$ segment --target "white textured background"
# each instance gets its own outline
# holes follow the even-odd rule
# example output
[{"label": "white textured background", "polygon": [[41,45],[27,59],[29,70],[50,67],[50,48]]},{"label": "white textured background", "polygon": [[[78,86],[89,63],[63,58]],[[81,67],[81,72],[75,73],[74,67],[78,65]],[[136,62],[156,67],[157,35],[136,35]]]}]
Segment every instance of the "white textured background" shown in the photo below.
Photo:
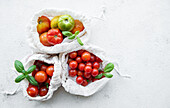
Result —
[{"label": "white textured background", "polygon": [[103,7],[105,7],[103,21],[94,18],[93,21],[92,34],[90,42],[104,48],[110,58],[118,62],[120,66],[120,72],[125,75],[130,75],[132,79],[126,79],[118,77],[114,77],[101,91],[92,96],[88,97],[75,96],[65,92],[63,88],[61,88],[53,94],[53,98],[45,102],[28,101],[20,92],[13,96],[7,96],[0,94],[0,108],[41,108],[91,108],[157,108],[170,108],[170,0],[105,0],[101,1],[97,0],[86,0],[82,1],[78,0],[9,0],[0,0],[0,61],[1,59],[0,68],[0,92],[7,91],[13,91],[18,86],[14,82],[14,74],[11,70],[11,68],[15,59],[21,59],[25,56],[31,53],[31,50],[26,42],[26,25],[35,12],[44,8],[68,8],[81,11],[89,16],[96,17],[100,17]]}]

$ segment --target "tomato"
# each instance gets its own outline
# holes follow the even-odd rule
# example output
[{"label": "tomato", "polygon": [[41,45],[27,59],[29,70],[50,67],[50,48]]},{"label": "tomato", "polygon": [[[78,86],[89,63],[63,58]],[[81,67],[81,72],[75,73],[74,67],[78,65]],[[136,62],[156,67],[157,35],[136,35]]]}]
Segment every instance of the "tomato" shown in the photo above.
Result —
[{"label": "tomato", "polygon": [[42,71],[46,72],[46,70],[48,66],[47,66],[43,64],[40,69]]},{"label": "tomato", "polygon": [[38,66],[37,65],[35,69],[32,73],[33,78],[35,75],[39,70]]},{"label": "tomato", "polygon": [[93,82],[97,81],[98,79],[93,78],[92,81]]},{"label": "tomato", "polygon": [[67,62],[68,64],[72,61],[74,60],[69,58]]},{"label": "tomato", "polygon": [[35,66],[36,64],[36,67],[41,67],[41,65],[45,62],[38,60],[37,59],[34,63]]},{"label": "tomato", "polygon": [[82,84],[80,85],[85,86],[89,85],[88,84],[87,80],[85,79],[84,79]]},{"label": "tomato", "polygon": [[84,71],[88,73],[91,73],[92,69],[92,67],[90,66],[85,66]]},{"label": "tomato", "polygon": [[80,57],[83,53],[84,51],[85,50],[80,49],[82,50],[78,50],[77,52]]},{"label": "tomato", "polygon": [[60,30],[58,29],[50,29],[47,33],[47,40],[50,44],[54,45],[59,44],[63,41],[63,36]]},{"label": "tomato", "polygon": [[82,61],[81,57],[76,57],[76,59],[77,63],[81,63]]},{"label": "tomato", "polygon": [[72,31],[70,31],[74,34],[77,30],[78,31],[80,32],[84,30],[84,27],[81,21],[77,20],[75,20],[74,19],[75,25]]},{"label": "tomato", "polygon": [[36,73],[35,76],[35,80],[40,83],[45,82],[47,79],[47,75],[44,71],[40,71]]},{"label": "tomato", "polygon": [[78,76],[76,79],[76,81],[78,84],[82,84],[83,82],[83,77],[82,76]]},{"label": "tomato", "polygon": [[95,60],[95,56],[93,55],[91,55],[90,62],[94,62]]},{"label": "tomato", "polygon": [[39,93],[40,96],[45,96],[48,92],[48,91],[47,87],[44,86],[40,88]]},{"label": "tomato", "polygon": [[77,74],[78,76],[82,76],[83,74],[83,72],[79,70],[78,69]]},{"label": "tomato", "polygon": [[74,51],[70,53],[69,52],[69,56],[72,60],[73,59],[77,57],[77,53],[78,52]]},{"label": "tomato", "polygon": [[45,83],[48,83],[50,86],[51,77],[48,77]]},{"label": "tomato", "polygon": [[88,79],[89,78],[91,77],[91,74],[86,72],[84,72],[84,77]]},{"label": "tomato", "polygon": [[78,67],[78,68],[80,71],[84,71],[85,65],[84,63],[80,63]]},{"label": "tomato", "polygon": [[47,40],[47,32],[46,32],[42,34],[41,34],[39,38],[40,38],[40,42],[45,46],[52,46],[52,44],[50,44]]},{"label": "tomato", "polygon": [[99,69],[100,65],[98,62],[94,62],[93,64],[93,68]]},{"label": "tomato", "polygon": [[88,62],[87,61],[86,66],[91,66],[92,68],[92,63],[90,62]]},{"label": "tomato", "polygon": [[28,87],[27,90],[28,95],[32,97],[36,97],[38,94],[38,87],[33,85],[32,85]]},{"label": "tomato", "polygon": [[91,54],[90,53],[86,51],[87,52],[84,52],[81,56],[82,60],[85,61],[89,61],[91,57]]},{"label": "tomato", "polygon": [[100,58],[96,56],[96,60],[98,63],[103,62]]},{"label": "tomato", "polygon": [[94,68],[92,71],[91,75],[94,77],[96,77],[99,73],[98,69]]},{"label": "tomato", "polygon": [[71,61],[69,64],[69,67],[72,69],[76,69],[78,65],[79,64],[75,61]]},{"label": "tomato", "polygon": [[50,66],[46,69],[46,71],[47,75],[52,76],[53,76],[54,68],[54,66],[52,65]]},{"label": "tomato", "polygon": [[69,76],[74,77],[77,75],[77,70],[73,69],[70,69],[69,72]]}]

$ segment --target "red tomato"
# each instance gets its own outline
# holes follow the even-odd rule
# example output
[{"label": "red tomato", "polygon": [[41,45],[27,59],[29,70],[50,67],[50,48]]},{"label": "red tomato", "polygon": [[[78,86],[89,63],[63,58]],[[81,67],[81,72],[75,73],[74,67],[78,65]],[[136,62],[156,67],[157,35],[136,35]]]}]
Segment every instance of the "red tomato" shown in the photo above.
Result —
[{"label": "red tomato", "polygon": [[52,44],[50,44],[47,40],[47,32],[46,32],[42,34],[41,34],[39,38],[40,38],[40,42],[45,46],[52,46]]},{"label": "red tomato", "polygon": [[69,56],[72,60],[73,59],[77,57],[77,53],[78,52],[74,51],[70,53],[69,52]]},{"label": "red tomato", "polygon": [[89,78],[91,77],[91,74],[86,72],[84,72],[84,77],[88,79]]},{"label": "red tomato", "polygon": [[46,81],[46,83],[48,83],[50,87],[50,85],[51,77],[48,77]]},{"label": "red tomato", "polygon": [[81,63],[82,62],[81,57],[77,57],[76,59],[77,63]]},{"label": "red tomato", "polygon": [[47,66],[43,64],[40,69],[42,71],[46,72],[46,70],[48,66]]},{"label": "red tomato", "polygon": [[82,76],[83,74],[83,72],[79,70],[78,69],[77,74],[78,76]]},{"label": "red tomato", "polygon": [[63,36],[60,30],[58,29],[50,29],[47,34],[47,40],[50,44],[54,45],[59,44],[63,41]]},{"label": "red tomato", "polygon": [[80,85],[85,86],[89,85],[88,84],[87,80],[85,79],[84,79],[82,84]]},{"label": "red tomato", "polygon": [[91,55],[90,62],[94,62],[95,60],[95,56],[93,55]]},{"label": "red tomato", "polygon": [[91,73],[92,69],[92,67],[90,66],[85,66],[84,71],[87,73]]},{"label": "red tomato", "polygon": [[48,66],[48,68],[46,70],[47,75],[52,76],[53,76],[54,68],[54,66],[52,65],[50,66]]},{"label": "red tomato", "polygon": [[70,69],[69,72],[69,76],[74,77],[77,75],[77,70],[73,69]]},{"label": "red tomato", "polygon": [[92,81],[93,82],[97,81],[98,79],[93,78]]},{"label": "red tomato", "polygon": [[69,64],[69,67],[72,69],[76,69],[78,65],[79,64],[75,61],[71,61]]},{"label": "red tomato", "polygon": [[96,56],[96,60],[98,63],[103,62],[100,58]]},{"label": "red tomato", "polygon": [[47,79],[47,75],[44,71],[40,71],[36,73],[35,76],[35,80],[40,83],[42,83],[46,81]]},{"label": "red tomato", "polygon": [[99,73],[98,69],[94,68],[92,71],[91,75],[94,77],[96,77]]},{"label": "red tomato", "polygon": [[93,64],[93,68],[99,69],[100,65],[98,62],[94,62]]},{"label": "red tomato", "polygon": [[27,90],[28,95],[32,97],[36,97],[38,94],[38,87],[33,85],[32,85],[28,87]]},{"label": "red tomato", "polygon": [[69,58],[67,62],[68,64],[72,61],[74,60]]},{"label": "red tomato", "polygon": [[78,84],[82,84],[83,82],[83,77],[82,76],[78,76],[76,79],[76,81]]},{"label": "red tomato", "polygon": [[39,70],[38,66],[37,65],[35,69],[32,73],[33,78],[35,75]]},{"label": "red tomato", "polygon": [[44,86],[40,88],[39,93],[40,96],[45,96],[48,92],[48,91],[47,87]]},{"label": "red tomato", "polygon": [[82,60],[85,61],[89,61],[91,57],[91,54],[90,53],[86,51],[87,52],[84,52],[81,56]]},{"label": "red tomato", "polygon": [[78,52],[78,56],[81,56],[83,54],[84,50],[81,49],[81,50],[76,51]]},{"label": "red tomato", "polygon": [[87,61],[86,66],[91,66],[92,68],[92,63],[90,62],[88,62]]},{"label": "red tomato", "polygon": [[75,25],[72,31],[70,31],[74,34],[77,30],[78,31],[80,32],[84,30],[84,27],[81,21],[77,20],[75,20],[74,19]]},{"label": "red tomato", "polygon": [[34,62],[34,66],[35,65],[40,68],[41,66],[44,62],[39,60],[37,60]]},{"label": "red tomato", "polygon": [[78,67],[79,70],[82,71],[84,70],[85,66],[85,64],[84,63],[80,63]]}]

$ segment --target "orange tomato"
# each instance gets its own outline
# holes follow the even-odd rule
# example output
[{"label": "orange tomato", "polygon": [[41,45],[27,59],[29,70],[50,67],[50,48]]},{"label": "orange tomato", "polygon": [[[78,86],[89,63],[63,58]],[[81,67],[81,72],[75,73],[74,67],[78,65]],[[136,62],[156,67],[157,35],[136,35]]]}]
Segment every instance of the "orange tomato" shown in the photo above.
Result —
[{"label": "orange tomato", "polygon": [[71,32],[74,34],[77,30],[78,31],[80,32],[84,30],[84,27],[81,21],[77,20],[73,20],[75,21],[75,25]]}]

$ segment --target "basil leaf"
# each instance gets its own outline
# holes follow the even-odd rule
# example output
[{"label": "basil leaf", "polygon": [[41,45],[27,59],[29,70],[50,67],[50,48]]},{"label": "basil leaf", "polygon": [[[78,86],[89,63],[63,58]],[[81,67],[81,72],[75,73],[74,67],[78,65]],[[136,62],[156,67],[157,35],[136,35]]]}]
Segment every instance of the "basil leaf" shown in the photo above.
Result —
[{"label": "basil leaf", "polygon": [[35,80],[33,76],[31,76],[27,75],[26,77],[29,82],[33,85],[38,86],[38,82]]},{"label": "basil leaf", "polygon": [[21,74],[23,75],[18,76],[15,80],[16,83],[18,83],[24,79],[25,79],[25,75]]},{"label": "basil leaf", "polygon": [[104,71],[105,72],[111,72],[114,68],[114,64],[110,63],[109,63],[105,66]]},{"label": "basil leaf", "polygon": [[108,73],[103,73],[104,76],[108,78],[112,78],[114,76],[112,74]]},{"label": "basil leaf", "polygon": [[33,65],[29,67],[26,73],[29,74],[31,73],[35,70],[36,66],[37,65]]},{"label": "basil leaf", "polygon": [[69,39],[74,39],[75,37],[74,33],[73,35],[68,38]]},{"label": "basil leaf", "polygon": [[79,33],[79,31],[76,31],[75,34],[76,37]]},{"label": "basil leaf", "polygon": [[96,79],[100,79],[103,75],[102,73],[98,75],[94,78]]},{"label": "basil leaf", "polygon": [[62,31],[62,34],[66,36],[72,36],[73,34],[71,32],[67,31]]},{"label": "basil leaf", "polygon": [[79,37],[77,37],[77,41],[82,47],[84,45]]},{"label": "basil leaf", "polygon": [[24,66],[23,65],[20,61],[16,60],[14,64],[15,68],[19,73],[24,73],[22,71],[24,70]]}]

